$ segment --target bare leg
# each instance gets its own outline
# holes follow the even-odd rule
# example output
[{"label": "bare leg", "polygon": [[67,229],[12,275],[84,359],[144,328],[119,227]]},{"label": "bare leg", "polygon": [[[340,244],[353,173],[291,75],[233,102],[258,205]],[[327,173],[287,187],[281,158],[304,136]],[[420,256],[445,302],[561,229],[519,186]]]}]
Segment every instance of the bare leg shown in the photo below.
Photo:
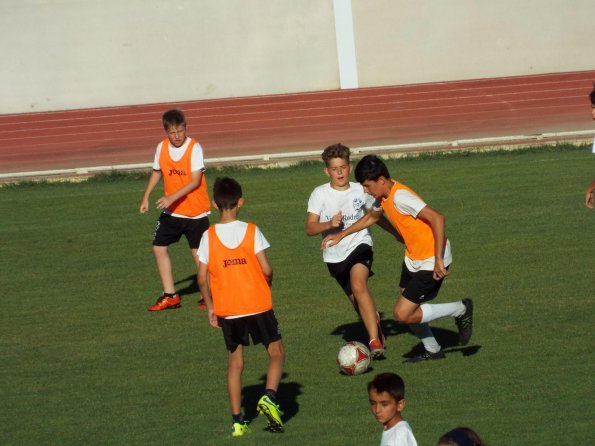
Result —
[{"label": "bare leg", "polygon": [[153,246],[153,249],[159,274],[162,282],[163,290],[166,293],[175,293],[175,287],[174,283],[172,265],[171,260],[168,253],[168,246]]},{"label": "bare leg", "polygon": [[233,353],[231,352],[228,353],[228,365],[227,382],[231,413],[235,415],[241,413],[241,377],[244,365],[243,360],[243,346],[239,345]]},{"label": "bare leg", "polygon": [[277,391],[283,373],[285,353],[284,352],[284,348],[281,340],[272,342],[266,347],[269,358],[269,362],[267,372],[266,389]]},{"label": "bare leg", "polygon": [[377,315],[377,311],[376,306],[367,284],[369,273],[368,268],[362,264],[357,264],[352,267],[350,274],[351,286],[355,301],[354,303],[361,317],[368,334],[370,340],[375,339],[379,339]]}]

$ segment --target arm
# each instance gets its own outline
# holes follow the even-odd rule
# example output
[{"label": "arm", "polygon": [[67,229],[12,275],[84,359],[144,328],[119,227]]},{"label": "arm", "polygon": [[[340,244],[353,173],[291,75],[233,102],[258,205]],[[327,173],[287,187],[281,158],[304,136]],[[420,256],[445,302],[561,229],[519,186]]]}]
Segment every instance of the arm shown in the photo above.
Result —
[{"label": "arm", "polygon": [[333,246],[337,244],[346,236],[365,229],[378,222],[384,212],[382,211],[371,210],[358,220],[352,225],[342,231],[328,235],[322,240],[321,249]]},{"label": "arm", "polygon": [[586,207],[591,208],[595,207],[594,206],[594,194],[593,196],[595,189],[595,179],[593,179],[591,183],[589,185],[586,191],[585,202]]},{"label": "arm", "polygon": [[307,214],[307,218],[305,231],[307,235],[312,236],[327,232],[340,227],[342,223],[342,212],[340,211],[332,217],[332,219],[326,222],[320,222],[320,216],[316,214],[309,212]]},{"label": "arm", "polygon": [[210,289],[210,284],[208,274],[208,265],[204,263],[200,262],[198,272],[198,281],[200,289],[201,294],[206,303],[209,323],[212,327],[216,328],[220,328],[218,324],[217,318],[214,312],[213,304]]},{"label": "arm", "polygon": [[445,220],[443,214],[427,205],[418,213],[417,218],[421,219],[430,225],[434,237],[435,243],[434,249],[435,263],[434,272],[433,276],[434,280],[438,280],[449,275],[444,265],[443,258],[443,252],[446,241],[445,228]]},{"label": "arm", "polygon": [[179,199],[186,195],[190,192],[198,187],[202,178],[203,172],[200,170],[196,170],[198,171],[191,172],[191,178],[190,182],[180,188],[171,194],[164,196],[160,198],[156,201],[156,205],[158,209],[166,209]]},{"label": "arm", "polygon": [[147,213],[149,210],[149,198],[151,193],[155,187],[158,183],[162,176],[161,170],[153,170],[150,176],[142,198],[139,210],[141,214]]},{"label": "arm", "polygon": [[263,250],[255,254],[258,260],[266,280],[269,285],[269,287],[272,286],[273,275],[273,271],[268,261],[266,254],[266,250]]}]

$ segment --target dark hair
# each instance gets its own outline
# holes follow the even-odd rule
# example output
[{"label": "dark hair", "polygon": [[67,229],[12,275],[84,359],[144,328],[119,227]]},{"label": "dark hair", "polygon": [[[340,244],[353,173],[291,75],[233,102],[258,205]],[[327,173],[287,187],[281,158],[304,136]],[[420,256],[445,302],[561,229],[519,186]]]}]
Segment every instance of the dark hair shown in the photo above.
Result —
[{"label": "dark hair", "polygon": [[390,175],[386,166],[382,160],[375,155],[365,155],[357,164],[355,170],[355,177],[358,182],[362,183],[367,180],[377,181],[380,176],[382,176],[387,179],[390,179]]},{"label": "dark hair", "polygon": [[403,380],[398,374],[388,372],[379,374],[370,382],[368,384],[368,392],[374,390],[379,393],[386,392],[394,398],[397,402],[405,398],[405,385]]},{"label": "dark hair", "polygon": [[472,429],[465,427],[458,427],[448,432],[440,437],[438,444],[438,446],[488,446],[481,439]]},{"label": "dark hair", "polygon": [[595,106],[595,82],[594,80],[593,85],[594,89],[593,90],[590,94],[590,99],[593,106]]},{"label": "dark hair", "polygon": [[239,200],[242,196],[242,189],[240,184],[235,179],[228,177],[216,177],[213,188],[213,194],[214,200],[220,210],[230,210],[237,206]]},{"label": "dark hair", "polygon": [[322,159],[325,163],[328,166],[331,159],[336,158],[340,158],[344,160],[349,164],[350,156],[350,149],[346,146],[340,143],[336,143],[338,144],[331,145],[325,148],[322,154]]},{"label": "dark hair", "polygon": [[164,129],[167,130],[172,126],[186,126],[186,119],[185,115],[181,110],[177,109],[172,109],[163,113],[162,117],[162,121]]}]

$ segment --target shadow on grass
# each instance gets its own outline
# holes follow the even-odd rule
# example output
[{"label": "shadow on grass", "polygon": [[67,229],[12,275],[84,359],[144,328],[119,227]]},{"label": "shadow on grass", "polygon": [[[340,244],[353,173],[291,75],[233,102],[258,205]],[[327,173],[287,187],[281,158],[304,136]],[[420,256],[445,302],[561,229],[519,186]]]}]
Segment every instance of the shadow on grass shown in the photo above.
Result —
[{"label": "shadow on grass", "polygon": [[196,273],[183,279],[179,280],[175,282],[176,288],[181,284],[185,284],[183,288],[176,291],[182,297],[186,295],[194,294],[199,293],[200,290],[198,285]]},{"label": "shadow on grass", "polygon": [[[477,345],[461,347],[458,343],[458,331],[444,329],[436,327],[432,327],[432,331],[436,339],[443,349],[445,353],[460,353],[464,356],[472,356],[478,353],[482,346]],[[367,346],[368,340],[368,336],[362,321],[359,321],[341,325],[331,332],[332,335],[341,336],[344,341],[358,341]],[[392,319],[383,320],[381,315],[381,326],[384,334],[389,342],[391,337],[400,335],[405,333],[413,335],[409,328],[406,324],[401,324]],[[410,358],[422,352],[424,348],[421,342],[414,346],[411,350],[403,355],[404,358]]]},{"label": "shadow on grass", "polygon": [[[287,373],[283,373],[277,394],[278,403],[282,412],[282,419],[285,424],[299,412],[298,396],[302,393],[302,385],[296,382],[286,382]],[[262,375],[261,378],[263,385],[257,385],[247,386],[243,388],[242,393],[243,397],[242,402],[245,418],[248,420],[252,420],[257,417],[257,403],[264,393],[266,380],[266,375]]]}]

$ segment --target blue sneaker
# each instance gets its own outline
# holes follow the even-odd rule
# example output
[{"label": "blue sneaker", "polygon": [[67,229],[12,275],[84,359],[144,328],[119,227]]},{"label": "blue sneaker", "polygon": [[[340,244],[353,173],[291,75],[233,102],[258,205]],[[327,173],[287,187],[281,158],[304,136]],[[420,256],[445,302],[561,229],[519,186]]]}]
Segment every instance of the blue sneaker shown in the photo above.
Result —
[{"label": "blue sneaker", "polygon": [[281,417],[279,406],[271,401],[268,395],[263,395],[258,402],[257,407],[258,413],[265,415],[268,420],[268,429],[272,432],[284,432],[283,423]]}]

